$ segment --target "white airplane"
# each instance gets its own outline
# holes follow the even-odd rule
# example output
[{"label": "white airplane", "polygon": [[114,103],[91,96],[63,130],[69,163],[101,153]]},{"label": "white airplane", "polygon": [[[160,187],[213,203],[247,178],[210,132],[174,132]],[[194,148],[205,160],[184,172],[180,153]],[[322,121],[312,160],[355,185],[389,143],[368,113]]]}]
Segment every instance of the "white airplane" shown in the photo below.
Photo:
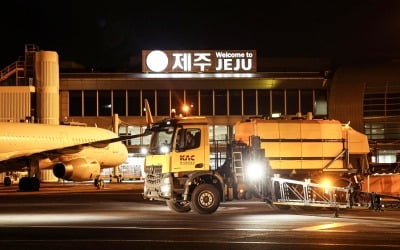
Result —
[{"label": "white airplane", "polygon": [[0,122],[0,172],[28,170],[28,176],[21,179],[19,183],[20,190],[27,191],[33,190],[36,191],[40,189],[40,181],[38,177],[38,171],[42,169],[48,169],[52,168],[55,176],[66,180],[75,181],[82,181],[95,180],[96,185],[99,180],[99,176],[102,168],[109,168],[117,166],[125,162],[128,154],[126,146],[120,141],[136,137],[141,135],[128,136],[123,138],[119,137],[114,133],[108,130],[95,127],[89,127],[24,123],[10,123]]}]

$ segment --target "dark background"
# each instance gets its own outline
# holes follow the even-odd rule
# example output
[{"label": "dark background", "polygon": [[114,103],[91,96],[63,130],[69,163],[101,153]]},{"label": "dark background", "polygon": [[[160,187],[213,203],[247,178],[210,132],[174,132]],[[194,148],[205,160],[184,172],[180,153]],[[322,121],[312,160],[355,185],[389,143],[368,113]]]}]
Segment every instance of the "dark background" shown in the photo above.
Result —
[{"label": "dark background", "polygon": [[39,0],[33,1],[18,0],[2,2],[0,9],[1,39],[0,70],[24,54],[24,44],[37,44],[40,49],[57,51],[63,64],[80,65],[81,69],[109,72],[120,71],[140,71],[141,49],[256,49],[259,57],[272,58],[328,58],[335,64],[394,59],[400,57],[400,1],[390,0],[346,0],[262,1],[206,1],[132,1],[75,1],[49,1]]}]

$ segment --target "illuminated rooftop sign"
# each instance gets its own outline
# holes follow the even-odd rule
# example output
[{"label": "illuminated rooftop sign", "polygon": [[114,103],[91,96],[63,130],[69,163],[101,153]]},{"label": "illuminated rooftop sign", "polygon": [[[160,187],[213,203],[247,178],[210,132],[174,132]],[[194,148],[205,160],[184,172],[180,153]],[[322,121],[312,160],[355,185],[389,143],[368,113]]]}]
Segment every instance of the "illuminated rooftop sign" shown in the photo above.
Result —
[{"label": "illuminated rooftop sign", "polygon": [[162,50],[142,50],[142,72],[165,73],[185,73],[214,72],[219,73],[226,72],[235,73],[256,72],[256,50]]}]

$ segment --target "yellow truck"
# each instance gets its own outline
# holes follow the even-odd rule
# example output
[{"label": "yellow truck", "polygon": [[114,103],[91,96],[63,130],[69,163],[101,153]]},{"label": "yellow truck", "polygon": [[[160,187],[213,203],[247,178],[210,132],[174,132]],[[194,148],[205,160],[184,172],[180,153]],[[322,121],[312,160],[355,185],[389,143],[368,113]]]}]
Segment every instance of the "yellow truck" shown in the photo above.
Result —
[{"label": "yellow truck", "polygon": [[367,155],[369,151],[368,141],[366,136],[335,120],[308,120],[304,119],[288,120],[269,120],[257,118],[238,122],[234,128],[234,138],[226,147],[226,161],[220,165],[211,164],[210,155],[219,153],[210,150],[216,150],[209,138],[209,125],[206,117],[170,117],[152,124],[148,131],[151,135],[151,140],[148,152],[145,159],[145,171],[144,198],[152,200],[165,200],[170,209],[179,212],[187,212],[192,210],[200,214],[210,214],[217,210],[221,202],[248,197],[254,195],[270,202],[278,201],[283,190],[275,190],[271,182],[272,177],[281,177],[301,181],[307,180],[312,183],[319,183],[329,177],[334,186],[357,185],[358,178],[362,177],[368,169]]}]

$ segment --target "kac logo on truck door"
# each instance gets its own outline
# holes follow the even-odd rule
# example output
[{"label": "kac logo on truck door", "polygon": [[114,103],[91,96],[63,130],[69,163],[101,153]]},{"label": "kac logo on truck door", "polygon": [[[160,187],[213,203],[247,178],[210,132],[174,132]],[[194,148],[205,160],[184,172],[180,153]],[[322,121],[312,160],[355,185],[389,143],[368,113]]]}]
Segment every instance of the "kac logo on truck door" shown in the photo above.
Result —
[{"label": "kac logo on truck door", "polygon": [[144,50],[142,52],[142,68],[143,72],[153,72],[157,73],[162,72],[179,73],[183,72],[188,73],[210,72],[221,73],[227,72],[234,73],[243,73],[256,72],[256,50],[215,50],[209,51],[205,50],[193,51],[177,51],[165,50],[167,51],[156,50],[152,51]]},{"label": "kac logo on truck door", "polygon": [[178,156],[180,157],[180,165],[194,165],[195,163],[195,155],[182,155]]}]

